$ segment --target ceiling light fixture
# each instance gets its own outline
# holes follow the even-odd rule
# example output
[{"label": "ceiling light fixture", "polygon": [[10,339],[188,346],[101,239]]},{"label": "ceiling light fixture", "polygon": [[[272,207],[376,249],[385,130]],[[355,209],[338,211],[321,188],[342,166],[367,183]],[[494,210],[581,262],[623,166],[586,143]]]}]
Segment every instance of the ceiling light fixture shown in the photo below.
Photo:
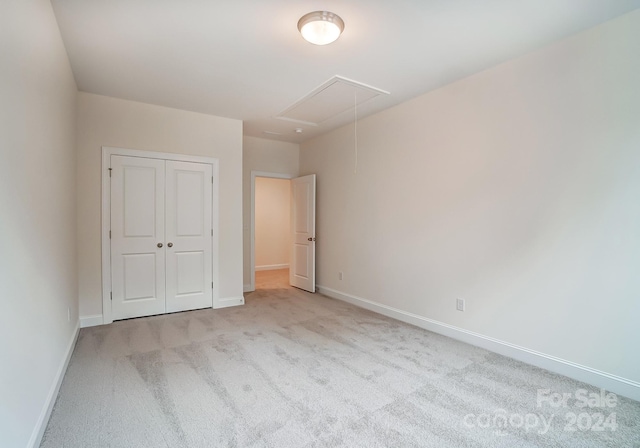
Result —
[{"label": "ceiling light fixture", "polygon": [[334,13],[326,11],[316,11],[303,15],[298,22],[298,28],[303,38],[309,42],[316,45],[324,45],[332,43],[339,38],[344,29],[344,22],[339,16]]}]

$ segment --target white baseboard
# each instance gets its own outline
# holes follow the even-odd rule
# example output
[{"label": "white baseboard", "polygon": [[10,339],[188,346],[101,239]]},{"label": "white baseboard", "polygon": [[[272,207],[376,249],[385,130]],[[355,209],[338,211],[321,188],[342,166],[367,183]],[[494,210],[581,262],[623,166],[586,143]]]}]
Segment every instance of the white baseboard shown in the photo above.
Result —
[{"label": "white baseboard", "polygon": [[80,328],[92,327],[94,326],[103,325],[103,316],[104,315],[100,314],[98,315],[80,316]]},{"label": "white baseboard", "polygon": [[255,271],[277,270],[282,269],[287,269],[289,268],[289,264],[276,264],[272,265],[267,265],[257,266],[255,267]]},{"label": "white baseboard", "polygon": [[244,284],[243,287],[243,292],[251,292],[255,290],[255,288],[253,288],[251,284]]},{"label": "white baseboard", "polygon": [[318,285],[317,289],[322,294],[335,299],[341,300],[378,313],[466,343],[486,349],[491,351],[598,387],[635,400],[640,401],[640,383],[566,360],[532,350],[431,319],[339,291],[326,287]]},{"label": "white baseboard", "polygon": [[69,343],[64,357],[62,360],[50,389],[43,407],[27,446],[30,448],[36,448],[40,446],[46,428],[61,385],[77,340],[79,334],[80,326],[78,321]]},{"label": "white baseboard", "polygon": [[240,296],[241,297],[230,297],[222,298],[217,300],[213,307],[214,309],[218,309],[223,308],[235,306],[244,305],[244,297]]},{"label": "white baseboard", "polygon": [[[103,325],[103,317],[102,314],[98,315],[80,316],[80,328],[92,327],[94,326]],[[219,299],[217,303],[212,307],[215,309],[228,307],[242,305],[244,304],[244,297],[229,297],[225,298]],[[247,286],[250,288],[250,285],[244,285],[245,287],[245,293]]]}]

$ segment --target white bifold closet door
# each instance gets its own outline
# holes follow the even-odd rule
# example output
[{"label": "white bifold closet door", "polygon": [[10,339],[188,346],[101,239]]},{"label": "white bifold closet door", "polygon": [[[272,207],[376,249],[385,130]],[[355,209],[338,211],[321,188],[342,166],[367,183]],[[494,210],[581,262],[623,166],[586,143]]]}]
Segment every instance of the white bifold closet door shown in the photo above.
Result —
[{"label": "white bifold closet door", "polygon": [[212,166],[207,164],[111,155],[111,250],[112,314],[114,320],[208,307],[212,307]]}]

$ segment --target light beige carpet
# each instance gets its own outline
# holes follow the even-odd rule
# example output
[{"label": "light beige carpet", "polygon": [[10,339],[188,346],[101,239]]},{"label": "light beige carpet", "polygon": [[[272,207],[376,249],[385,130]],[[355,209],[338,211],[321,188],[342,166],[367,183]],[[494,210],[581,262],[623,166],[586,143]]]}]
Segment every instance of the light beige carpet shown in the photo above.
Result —
[{"label": "light beige carpet", "polygon": [[[596,388],[319,295],[284,287],[269,272],[261,290],[246,296],[246,306],[219,310],[204,310],[130,320],[82,330],[41,446],[45,447],[467,447],[613,447],[640,446],[640,403],[617,396],[615,407],[577,408],[576,394],[598,392]],[[572,394],[565,407],[554,408],[546,401],[538,406],[538,389],[544,398],[555,392]]]}]

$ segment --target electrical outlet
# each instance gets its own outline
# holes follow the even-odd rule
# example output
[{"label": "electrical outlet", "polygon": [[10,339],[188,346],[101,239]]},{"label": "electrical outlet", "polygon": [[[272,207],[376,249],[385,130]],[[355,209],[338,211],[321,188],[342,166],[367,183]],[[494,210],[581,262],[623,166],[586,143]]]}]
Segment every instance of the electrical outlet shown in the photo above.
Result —
[{"label": "electrical outlet", "polygon": [[459,311],[465,311],[465,300],[463,299],[458,298],[456,302],[456,309]]},{"label": "electrical outlet", "polygon": [[343,280],[343,272],[339,272],[338,275],[339,280]]}]

